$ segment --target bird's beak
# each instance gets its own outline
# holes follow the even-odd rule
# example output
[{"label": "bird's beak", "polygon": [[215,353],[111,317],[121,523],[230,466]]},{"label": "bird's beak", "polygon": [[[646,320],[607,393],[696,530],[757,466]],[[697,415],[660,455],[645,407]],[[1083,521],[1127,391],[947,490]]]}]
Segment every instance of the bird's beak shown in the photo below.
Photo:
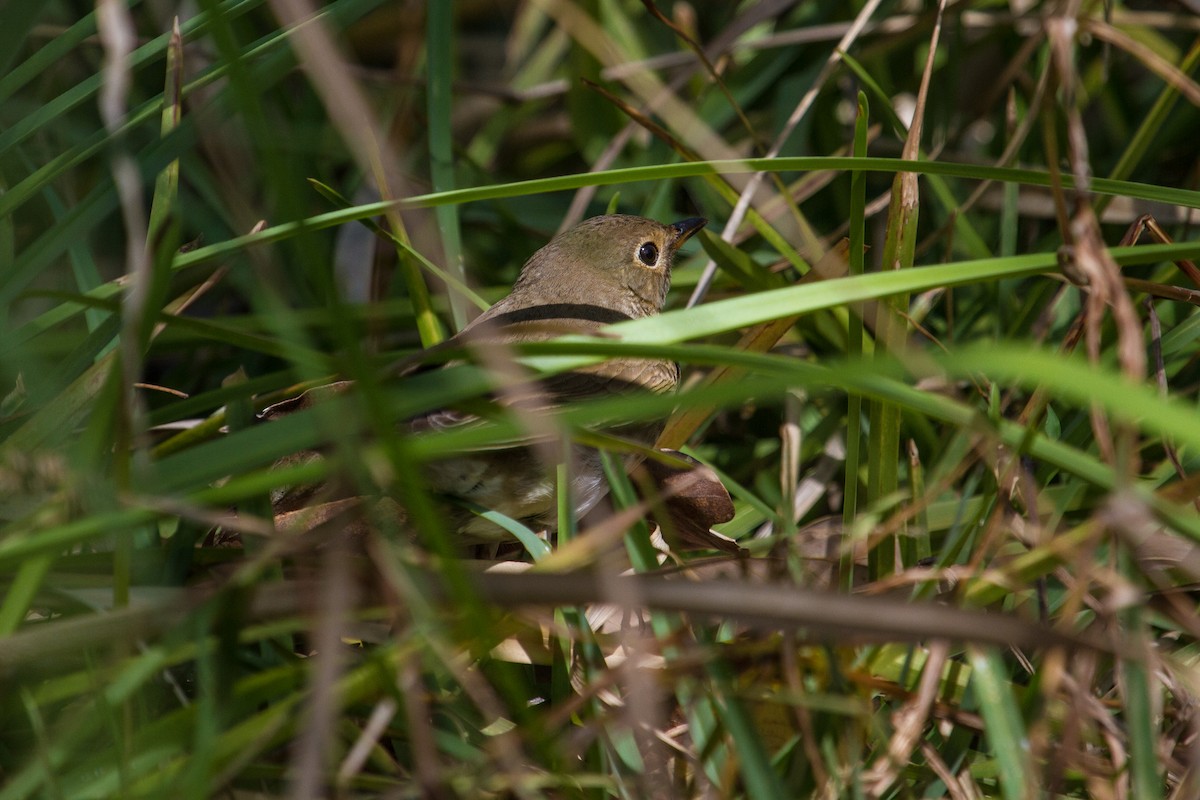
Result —
[{"label": "bird's beak", "polygon": [[678,250],[690,237],[706,225],[707,221],[705,218],[693,217],[672,224],[668,226],[672,233],[672,238],[668,244],[673,252]]}]

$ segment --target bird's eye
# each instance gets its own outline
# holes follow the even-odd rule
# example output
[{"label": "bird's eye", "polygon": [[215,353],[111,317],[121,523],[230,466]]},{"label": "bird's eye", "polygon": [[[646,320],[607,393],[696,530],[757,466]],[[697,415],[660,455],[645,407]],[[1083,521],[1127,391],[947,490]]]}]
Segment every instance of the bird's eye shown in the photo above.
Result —
[{"label": "bird's eye", "polygon": [[651,242],[645,242],[640,247],[638,251],[638,257],[641,262],[647,266],[654,266],[657,262],[659,254],[659,250],[655,244]]}]

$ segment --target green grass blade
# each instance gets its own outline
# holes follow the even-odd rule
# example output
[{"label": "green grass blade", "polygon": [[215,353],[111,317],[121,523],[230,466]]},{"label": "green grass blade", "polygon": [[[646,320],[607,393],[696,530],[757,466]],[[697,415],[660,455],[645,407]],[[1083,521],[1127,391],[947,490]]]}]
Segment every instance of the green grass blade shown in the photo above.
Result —
[{"label": "green grass blade", "polygon": [[977,694],[980,712],[983,717],[990,754],[997,760],[1001,793],[1005,800],[1030,800],[1037,796],[1035,773],[1030,760],[1028,732],[1020,715],[1003,661],[995,650],[973,647],[968,650],[972,671],[972,684]]}]

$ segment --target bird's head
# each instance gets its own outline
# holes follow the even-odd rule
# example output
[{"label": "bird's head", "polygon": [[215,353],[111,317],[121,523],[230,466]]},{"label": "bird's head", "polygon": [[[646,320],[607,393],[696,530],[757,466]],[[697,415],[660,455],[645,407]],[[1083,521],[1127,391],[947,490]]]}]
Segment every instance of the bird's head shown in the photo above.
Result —
[{"label": "bird's head", "polygon": [[532,256],[523,268],[513,293],[527,294],[543,303],[588,303],[623,313],[632,317],[644,317],[661,311],[670,285],[672,263],[680,246],[707,223],[703,218],[689,218],[669,225],[631,215],[605,215],[591,218],[560,234]]}]

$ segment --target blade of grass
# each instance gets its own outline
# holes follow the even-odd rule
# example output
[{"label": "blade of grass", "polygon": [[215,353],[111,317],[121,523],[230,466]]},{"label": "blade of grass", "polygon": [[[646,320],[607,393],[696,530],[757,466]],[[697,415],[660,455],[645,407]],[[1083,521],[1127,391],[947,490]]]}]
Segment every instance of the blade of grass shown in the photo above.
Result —
[{"label": "blade of grass", "polygon": [[[946,182],[939,176],[931,174],[929,181],[933,196],[946,214],[953,217],[957,242],[969,256],[984,258],[993,255],[967,215],[958,214],[959,202]],[[898,134],[907,132],[908,128],[897,114],[887,93],[879,85],[860,62],[847,54],[843,54],[844,61],[864,85],[878,98],[882,115]],[[928,158],[928,154],[919,147],[903,157],[915,160]],[[914,117],[914,125],[920,126]]]},{"label": "blade of grass", "polygon": [[[862,420],[862,396],[852,393],[847,395],[846,455],[844,464],[843,501],[843,526],[849,531],[858,512],[858,499],[861,447],[863,439]],[[862,171],[851,171],[850,176],[850,198],[848,268],[850,277],[865,273],[866,177]],[[857,102],[852,156],[865,157],[867,153],[867,136],[869,124],[869,106],[866,94],[860,90],[857,95]],[[846,353],[852,361],[862,355],[864,336],[863,305],[853,305],[850,311]],[[840,562],[840,573],[845,590],[853,587],[853,549],[843,546]]]},{"label": "blade of grass", "polygon": [[[1131,796],[1152,800],[1163,797],[1163,781],[1159,773],[1159,738],[1155,715],[1149,669],[1143,660],[1127,659],[1121,663],[1120,676],[1121,697],[1123,701],[1123,717],[1130,743],[1129,763]],[[1145,630],[1141,607],[1134,605],[1122,613],[1124,628],[1135,637],[1145,640]],[[1126,563],[1126,567],[1132,573],[1131,565]]]},{"label": "blade of grass", "polygon": [[968,647],[969,660],[972,667],[972,685],[977,693],[991,754],[995,757],[998,766],[1000,790],[1005,800],[1030,800],[1037,796],[1035,772],[1030,756],[1028,732],[1020,715],[1004,663],[994,648]]},{"label": "blade of grass", "polygon": [[[875,505],[895,493],[899,488],[900,409],[892,404],[873,402],[870,408],[867,502]],[[882,270],[907,270],[912,268],[918,231],[919,202],[920,198],[917,175],[901,171],[894,177],[882,258]],[[883,351],[901,355],[907,346],[908,333],[906,319],[910,295],[901,292],[876,306],[875,335]],[[903,148],[903,157],[907,160],[918,159],[926,104],[945,4],[944,0],[939,5],[913,116]],[[886,577],[909,564],[896,565],[898,539],[886,537],[869,554],[869,572],[876,580]]]},{"label": "blade of grass", "polygon": [[[433,3],[426,7],[426,54],[428,77],[427,107],[429,131],[430,175],[434,192],[450,191],[455,185],[453,144],[454,140],[451,118],[453,70],[454,62],[454,9],[452,3]],[[456,208],[452,206],[441,206],[435,210],[448,272],[460,283],[465,282],[460,225]],[[468,322],[465,300],[460,294],[451,291],[449,299],[456,330],[461,330]],[[424,342],[429,347],[436,342]]]},{"label": "blade of grass", "polygon": [[[937,162],[907,162],[901,159],[838,157],[780,158],[767,162],[746,161],[702,162],[631,168],[474,188],[393,201],[401,207],[420,207],[512,197],[576,188],[587,185],[608,185],[632,181],[659,180],[726,172],[814,170],[829,169],[892,172],[902,169],[921,174],[938,174],[1046,186],[1052,185],[1048,173],[1029,170]],[[388,210],[388,201],[308,217],[302,221],[285,223],[227,241],[203,247],[176,257],[175,270],[181,270],[226,257],[252,245],[266,244],[291,238],[301,231],[313,231],[380,214]],[[1200,208],[1200,192],[1096,178],[1091,188],[1094,193],[1111,194]],[[79,308],[63,306],[45,313],[7,336],[4,347],[15,346],[80,312]],[[91,292],[91,297],[110,297],[120,290],[114,284],[106,284]],[[1069,175],[1063,175],[1063,184],[1069,187],[1073,183]],[[1185,249],[1180,257],[1196,258],[1195,254]],[[978,263],[989,264],[991,259],[980,259]]]},{"label": "blade of grass", "polygon": [[[463,281],[430,261],[413,248],[407,237],[384,228],[370,219],[361,219],[361,223],[381,237],[392,243],[398,249],[401,263],[405,268],[405,277],[414,308],[416,322],[423,346],[430,347],[446,338],[434,313],[427,288],[419,273],[409,267],[415,262],[449,286],[455,296],[460,296],[481,310],[486,310],[490,305]],[[320,194],[334,201],[343,208],[351,208],[352,204],[333,188],[310,177],[309,181]]]}]

